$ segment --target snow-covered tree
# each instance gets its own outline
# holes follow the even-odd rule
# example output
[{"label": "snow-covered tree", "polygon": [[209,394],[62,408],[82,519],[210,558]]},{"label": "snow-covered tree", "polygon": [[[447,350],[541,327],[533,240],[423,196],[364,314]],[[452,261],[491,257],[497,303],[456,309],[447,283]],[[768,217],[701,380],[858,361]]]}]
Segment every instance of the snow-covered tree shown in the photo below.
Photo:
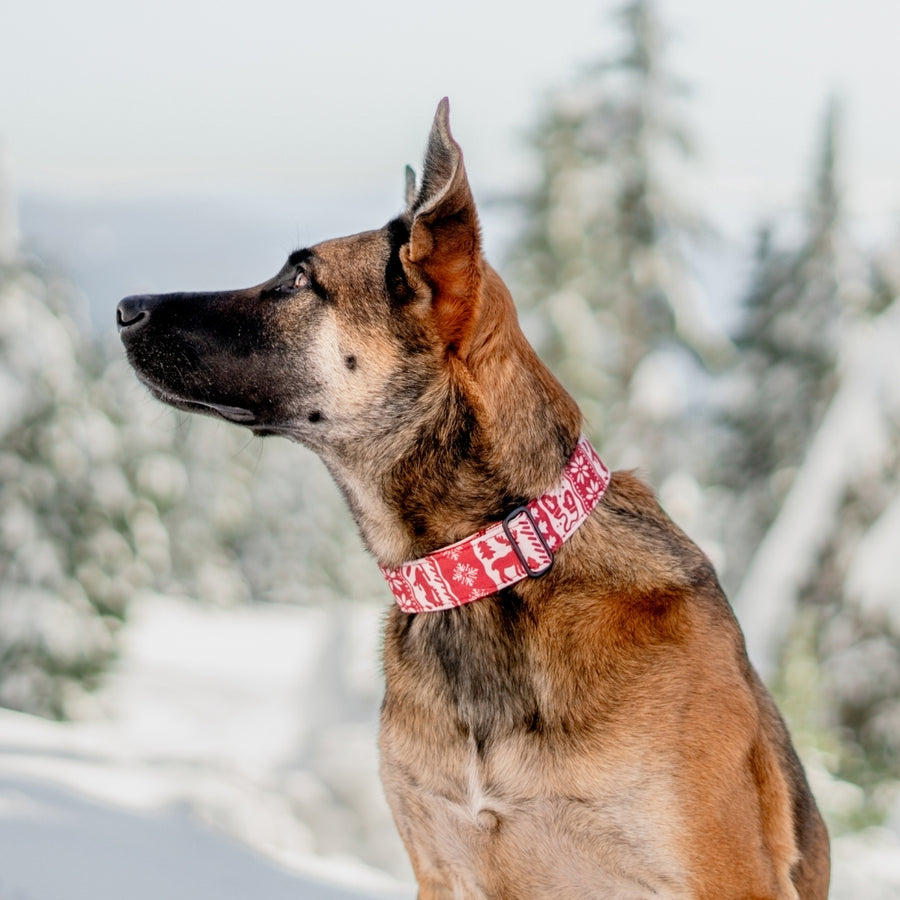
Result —
[{"label": "snow-covered tree", "polygon": [[845,820],[882,813],[890,794],[880,789],[900,778],[900,587],[896,574],[896,552],[900,544],[900,389],[900,302],[870,319],[861,318],[848,328],[841,347],[837,388],[815,432],[778,513],[749,566],[736,601],[752,658],[767,678],[781,685],[785,702],[811,732],[830,733],[831,767],[837,774],[869,789],[856,806],[843,811]]},{"label": "snow-covered tree", "polygon": [[103,405],[103,384],[67,310],[70,289],[64,281],[19,258],[0,265],[0,704],[60,716],[77,685],[91,685],[113,654],[115,634],[131,591],[148,580],[128,539],[131,492],[123,473],[116,429]]},{"label": "snow-covered tree", "polygon": [[[182,499],[186,474],[174,447],[178,434],[172,415],[144,399],[124,365],[109,367],[105,353],[75,324],[76,293],[64,278],[21,252],[10,237],[0,259],[0,705],[57,717],[65,716],[84,691],[93,688],[115,654],[116,636],[132,599],[142,591],[174,589],[178,577],[214,569],[218,560],[208,549],[220,539],[196,540],[197,554],[183,551],[190,565],[173,566],[172,547],[189,546],[182,531],[173,541],[163,517]],[[210,534],[214,503],[194,516],[201,537]],[[15,236],[15,224],[0,228],[2,235]],[[221,486],[215,496],[229,495]]]},{"label": "snow-covered tree", "polygon": [[728,513],[723,516],[723,537],[726,549],[725,583],[733,588],[739,584],[750,557],[777,514],[810,441],[836,389],[840,337],[849,317],[859,311],[866,293],[864,268],[845,231],[838,160],[840,129],[839,106],[832,100],[827,107],[813,186],[799,225],[799,237],[780,244],[772,227],[761,230],[742,322],[735,339],[738,352],[735,367],[725,382],[722,418],[724,438],[712,463],[711,481],[726,488]]},{"label": "snow-covered tree", "polygon": [[681,117],[686,88],[666,67],[666,38],[654,0],[630,0],[615,15],[622,39],[620,48],[582,71],[569,88],[555,92],[532,136],[541,172],[535,188],[524,198],[526,228],[512,249],[511,274],[525,313],[526,326],[541,354],[580,402],[590,429],[617,465],[640,465],[653,474],[665,474],[677,467],[677,454],[671,453],[672,422],[683,413],[690,394],[690,373],[722,352],[723,342],[706,322],[700,294],[686,259],[687,248],[701,231],[701,219],[673,189],[686,178],[691,143]]},{"label": "snow-covered tree", "polygon": [[180,414],[154,401],[138,383],[115,345],[109,357],[80,333],[70,314],[72,290],[65,280],[20,257],[0,267],[0,704],[56,717],[64,716],[85,689],[92,689],[115,654],[116,636],[131,600],[148,591],[179,595],[218,605],[268,599],[305,603],[385,595],[377,567],[368,560],[342,501],[322,465],[303,449],[280,439],[263,442],[230,425]]},{"label": "snow-covered tree", "polygon": [[387,596],[376,566],[368,560],[342,499],[321,464],[307,451],[284,440],[261,441],[228,424],[181,414],[153,400],[136,380],[118,343],[103,349],[78,328],[73,313],[78,297],[64,278],[19,251],[10,190],[0,172],[0,705],[60,717],[72,708],[71,702],[95,685],[115,653],[115,638],[131,601],[147,591],[186,596],[202,602],[228,605],[257,599],[305,603]]},{"label": "snow-covered tree", "polygon": [[[869,314],[860,322],[861,346],[854,349],[858,366],[866,379],[866,394],[842,427],[854,440],[846,446],[847,476],[835,515],[830,520],[826,541],[800,592],[801,607],[810,610],[816,654],[822,661],[822,684],[830,700],[829,719],[841,737],[840,774],[866,788],[865,812],[869,818],[886,814],[900,774],[900,581],[896,574],[896,552],[900,544],[900,360],[900,253],[894,252],[873,262]],[[859,424],[868,406],[870,418],[868,426]],[[846,390],[847,376],[843,376],[841,390]]]},{"label": "snow-covered tree", "polygon": [[769,234],[762,240],[744,327],[737,342],[742,354],[726,395],[736,401],[725,418],[729,431],[718,459],[718,473],[731,492],[725,495],[723,527],[728,553],[728,580],[741,586],[734,599],[753,661],[774,685],[803,745],[816,747],[832,773],[866,790],[845,793],[832,811],[834,824],[853,827],[885,814],[887,786],[900,776],[900,586],[893,559],[900,544],[900,355],[900,280],[889,258],[871,265],[855,250],[843,224],[837,162],[838,112],[833,101],[827,111],[814,191],[804,214],[802,238],[792,249],[776,249]]}]

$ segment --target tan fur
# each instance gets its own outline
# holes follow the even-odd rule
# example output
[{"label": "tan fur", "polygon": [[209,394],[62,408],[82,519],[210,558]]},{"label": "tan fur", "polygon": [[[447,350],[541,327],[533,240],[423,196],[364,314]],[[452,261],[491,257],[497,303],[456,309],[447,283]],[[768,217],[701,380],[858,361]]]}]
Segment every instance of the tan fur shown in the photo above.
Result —
[{"label": "tan fur", "polygon": [[[617,472],[599,507],[558,552],[551,572],[456,610],[408,615],[393,607],[386,625],[384,659],[386,685],[380,741],[383,784],[418,880],[420,900],[566,900],[570,898],[693,898],[697,900],[821,900],[828,895],[828,838],[782,720],[747,659],[743,637],[707,559],[661,510],[649,489],[629,473]],[[158,397],[183,408],[220,415],[263,434],[284,434],[317,450],[344,491],[367,545],[383,565],[396,566],[472,534],[555,484],[582,430],[580,410],[524,340],[508,289],[482,257],[478,220],[459,147],[450,135],[446,100],[435,117],[420,189],[408,175],[406,214],[383,229],[327,242],[294,254],[276,278],[246,292],[125,298],[118,313],[123,340],[138,374]],[[235,354],[235,335],[252,334],[252,344]]]},{"label": "tan fur", "polygon": [[[646,490],[619,473],[600,512],[560,551],[553,572],[523,590],[523,602],[534,621],[526,651],[544,719],[540,733],[521,733],[507,722],[509,733],[482,757],[475,753],[454,709],[435,715],[448,702],[439,680],[406,664],[389,627],[386,657],[391,703],[386,707],[382,733],[383,777],[400,829],[427,883],[443,873],[441,890],[420,890],[420,897],[574,897],[821,898],[827,895],[827,854],[824,830],[817,826],[821,867],[814,882],[792,884],[791,873],[800,852],[795,840],[790,788],[779,759],[784,727],[760,707],[737,625],[717,605],[696,602],[686,577],[678,578],[679,559],[662,553],[607,512],[607,506],[662,518]],[[489,620],[492,611],[475,606],[471,616]],[[473,779],[480,787],[478,808],[471,803]],[[589,550],[603,546],[602,558]]]},{"label": "tan fur", "polygon": [[[541,729],[529,731],[501,714],[489,751],[478,751],[461,706],[432,662],[415,665],[403,645],[420,625],[394,609],[384,652],[388,687],[381,738],[383,780],[418,877],[421,898],[618,897],[789,898],[826,896],[827,868],[816,884],[791,882],[800,851],[795,836],[792,791],[779,758],[787,739],[778,716],[773,717],[747,662],[742,637],[701,554],[666,518],[645,486],[620,472],[602,506],[559,553],[552,573],[517,591],[529,623],[522,647],[542,715]],[[456,374],[483,405],[481,412],[498,456],[520,470],[510,477],[532,484],[533,495],[547,486],[533,480],[519,441],[534,442],[533,410],[522,399],[522,385],[532,378],[557,422],[574,431],[572,402],[534,357],[517,326],[509,295],[498,276],[475,254],[480,271],[474,275],[451,260],[450,272],[428,275],[479,290],[465,328],[455,319],[445,332],[463,365]],[[465,616],[475,641],[503,626],[496,610],[483,601],[452,615]],[[697,571],[706,571],[707,582],[697,585]],[[421,242],[433,252],[440,242]]]}]

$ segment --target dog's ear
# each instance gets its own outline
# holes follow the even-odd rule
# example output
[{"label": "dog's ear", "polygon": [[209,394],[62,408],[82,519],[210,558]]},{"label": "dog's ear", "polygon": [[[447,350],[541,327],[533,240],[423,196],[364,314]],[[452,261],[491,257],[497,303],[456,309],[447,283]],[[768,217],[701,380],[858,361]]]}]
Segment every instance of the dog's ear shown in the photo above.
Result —
[{"label": "dog's ear", "polygon": [[438,328],[451,352],[462,352],[476,315],[481,293],[481,257],[480,232],[476,209],[466,174],[461,149],[452,136],[449,125],[449,101],[445,97],[437,108],[428,143],[420,188],[417,193],[409,191],[415,180],[407,175],[408,194],[415,193],[406,213],[410,226],[410,239],[401,256],[404,266],[411,270],[411,281],[424,280],[431,290],[433,311]]},{"label": "dog's ear", "polygon": [[416,177],[414,170],[407,165],[405,171],[405,202],[408,210],[411,210],[415,203],[417,194]]}]

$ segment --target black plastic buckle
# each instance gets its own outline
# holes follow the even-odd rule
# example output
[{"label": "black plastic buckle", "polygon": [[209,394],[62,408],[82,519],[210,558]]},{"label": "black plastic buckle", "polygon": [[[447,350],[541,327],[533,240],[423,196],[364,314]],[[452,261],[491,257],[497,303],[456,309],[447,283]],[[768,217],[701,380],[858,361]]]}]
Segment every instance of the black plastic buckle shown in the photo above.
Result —
[{"label": "black plastic buckle", "polygon": [[[554,561],[554,554],[540,530],[528,506],[519,506],[502,520],[502,528],[513,550],[530,578],[537,578],[543,576],[552,568]],[[537,569],[530,568],[526,557],[517,543],[513,536],[510,524],[518,515],[524,515],[527,519],[549,559],[548,563],[542,567]]]}]

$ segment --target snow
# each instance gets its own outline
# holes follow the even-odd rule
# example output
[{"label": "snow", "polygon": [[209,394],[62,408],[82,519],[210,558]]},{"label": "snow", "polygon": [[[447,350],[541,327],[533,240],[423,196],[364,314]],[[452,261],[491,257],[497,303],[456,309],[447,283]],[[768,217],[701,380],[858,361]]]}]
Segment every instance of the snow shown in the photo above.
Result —
[{"label": "snow", "polygon": [[[297,768],[295,750],[315,731],[330,733],[327,756],[332,764],[378,791],[377,777],[354,740],[344,741],[354,717],[325,703],[334,718],[330,725],[314,712],[334,655],[329,636],[337,621],[347,628],[357,669],[351,680],[369,686],[377,655],[379,610],[363,607],[332,610],[272,605],[220,609],[158,597],[143,597],[127,630],[123,658],[93,710],[80,721],[59,723],[0,709],[0,900],[246,900],[365,900],[412,900],[416,889],[344,854],[322,857],[311,850],[317,821],[300,822],[288,802],[291,780],[313,781],[322,773],[314,767],[304,773]],[[832,900],[880,900],[900,896],[900,835],[882,827],[834,839]],[[831,777],[817,767],[811,773],[818,793],[851,786],[822,783]],[[365,739],[374,754],[374,729]]]},{"label": "snow", "polygon": [[[877,319],[857,324],[849,336],[842,362],[842,381],[777,517],[752,560],[734,604],[745,633],[750,657],[765,680],[774,675],[778,653],[794,618],[797,595],[830,534],[828,525],[836,519],[844,492],[856,471],[880,471],[892,455],[895,440],[890,422],[900,416],[900,303],[896,302]],[[877,541],[879,550],[900,546],[900,534],[885,536],[883,528],[872,536],[868,550],[859,550],[872,556],[872,542]],[[878,570],[889,564],[893,553],[882,558]],[[893,589],[894,604],[898,602],[896,587]]]},{"label": "snow", "polygon": [[[374,718],[379,690],[376,661],[380,611],[367,607],[320,609],[272,605],[219,609],[149,595],[137,602],[126,630],[122,658],[107,684],[77,722],[58,723],[0,709],[0,900],[140,900],[159,897],[226,900],[230,898],[412,898],[408,873],[404,884],[345,852],[318,853],[328,821],[311,797],[336,805],[320,762],[303,748],[328,746],[327,762],[366,784],[352,814],[383,819],[371,828],[395,840],[397,857],[402,854],[376,779]],[[372,694],[369,720],[360,724],[345,696],[339,711],[330,702],[337,695],[322,682],[335,651],[332,638],[337,621],[348,625],[357,661],[348,682]]]},{"label": "snow", "polygon": [[888,829],[872,828],[860,833],[847,835],[832,843],[832,887],[829,895],[832,900],[896,900],[900,895],[900,835]]},{"label": "snow", "polygon": [[[114,707],[117,721],[132,741],[157,757],[181,756],[207,762],[228,762],[249,775],[261,774],[285,763],[292,747],[300,741],[304,722],[294,712],[303,705],[302,688],[313,681],[320,651],[317,645],[328,618],[323,610],[273,605],[227,609],[206,608],[160,597],[146,601],[135,609],[125,638],[129,664],[105,691],[101,699]],[[202,731],[197,727],[200,716],[204,724]]]},{"label": "snow", "polygon": [[890,622],[894,629],[900,632],[900,585],[897,573],[897,550],[900,545],[900,496],[897,496],[863,537],[856,549],[849,567],[845,584],[848,596],[856,601],[864,614],[877,620]]},{"label": "snow", "polygon": [[[108,805],[52,783],[52,779],[5,773],[0,777],[0,899],[7,900],[157,900],[161,897],[190,900],[242,898],[332,900],[387,896],[329,885],[326,872],[304,876],[272,864],[243,846],[198,825],[183,809],[171,808],[150,813],[134,812],[117,805]],[[4,733],[10,725],[3,714]]]}]

